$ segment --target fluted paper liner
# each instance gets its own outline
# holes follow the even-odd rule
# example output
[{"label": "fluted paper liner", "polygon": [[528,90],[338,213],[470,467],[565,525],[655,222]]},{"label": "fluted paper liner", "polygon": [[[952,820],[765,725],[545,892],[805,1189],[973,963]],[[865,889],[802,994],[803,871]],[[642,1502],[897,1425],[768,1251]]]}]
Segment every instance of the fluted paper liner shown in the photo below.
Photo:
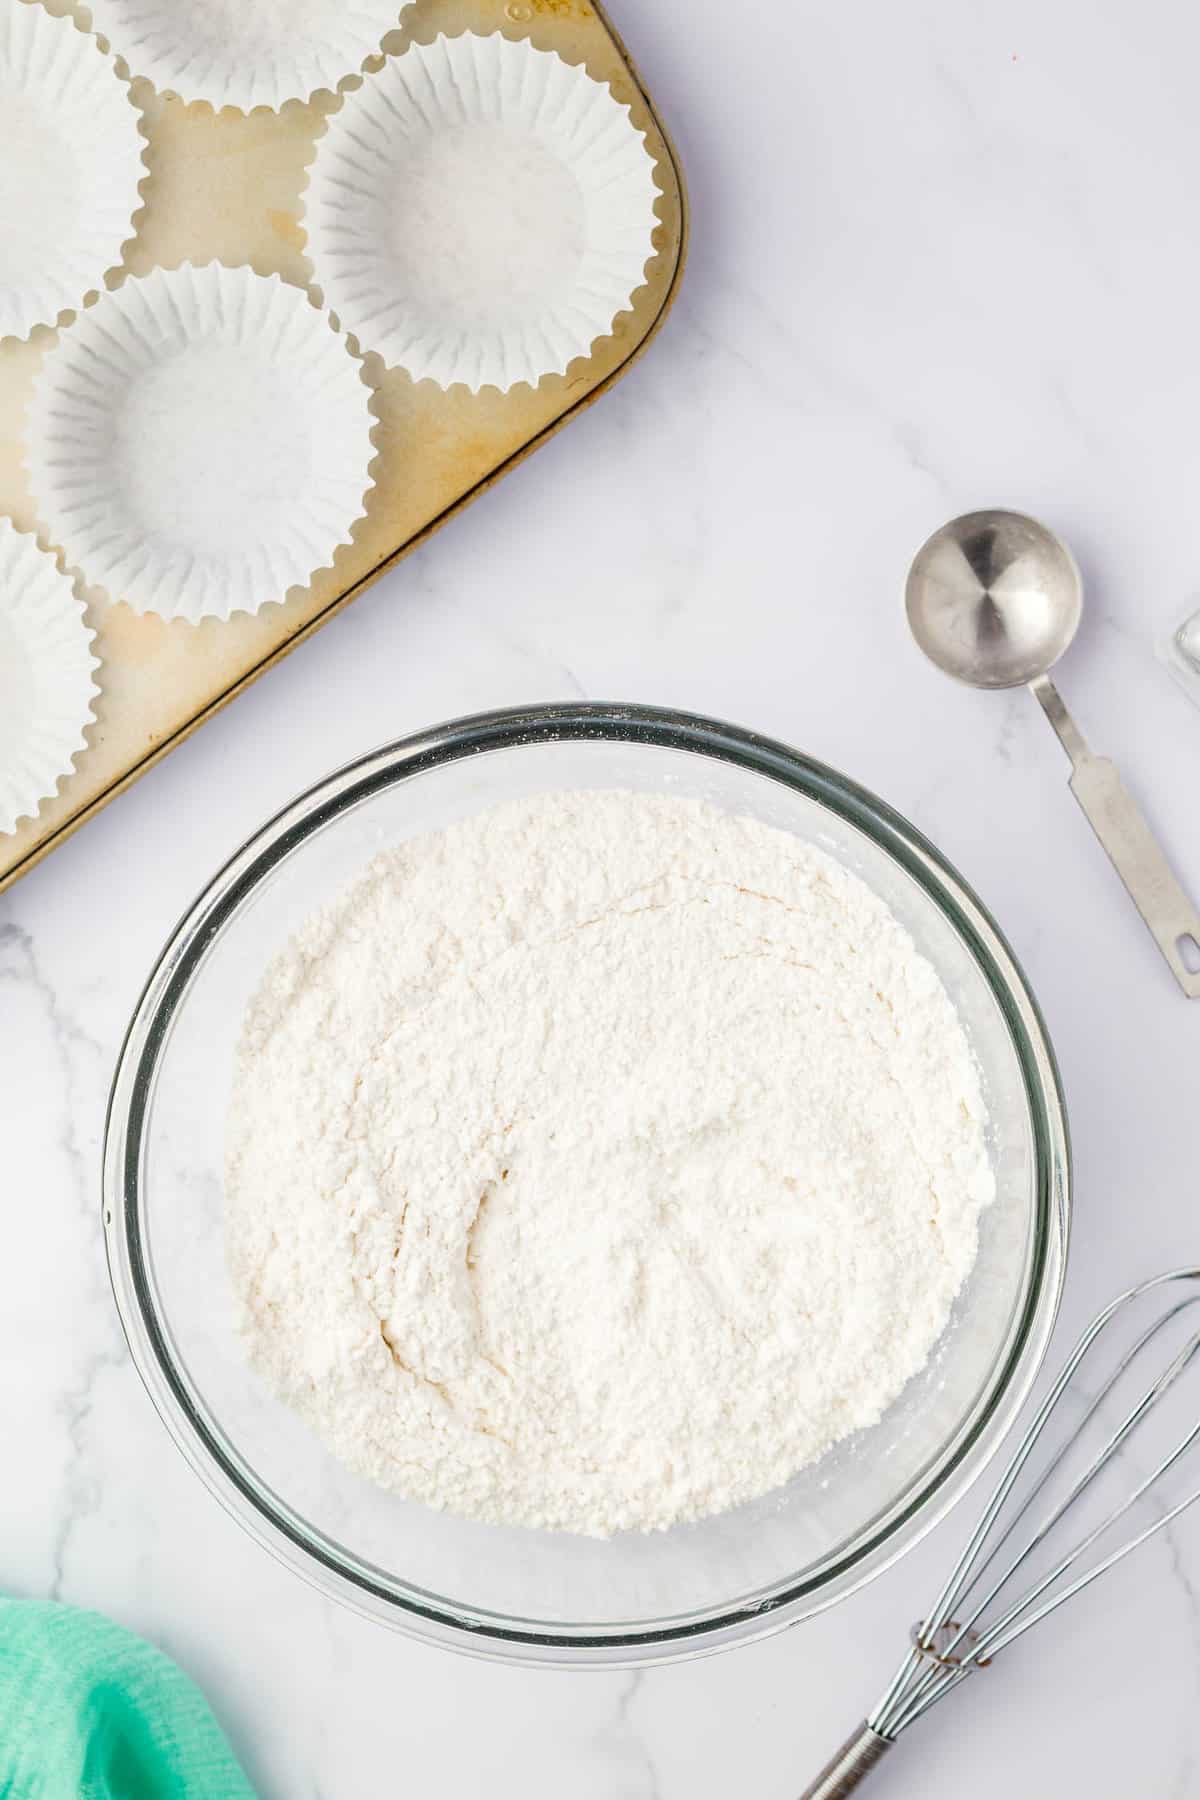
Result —
[{"label": "fluted paper liner", "polygon": [[25,337],[37,324],[55,325],[61,314],[80,307],[119,263],[123,244],[133,235],[133,215],[141,206],[138,185],[146,175],[139,115],[109,56],[69,18],[57,18],[29,0],[0,0],[0,337]]},{"label": "fluted paper liner", "polygon": [[186,101],[204,101],[218,110],[227,105],[247,112],[258,106],[278,108],[290,99],[305,99],[321,89],[335,90],[343,79],[360,71],[365,61],[379,52],[384,36],[398,26],[404,0],[306,0],[303,6],[283,0],[236,0],[236,4],[214,4],[212,0],[88,0],[93,26],[136,77],[148,78],[158,90],[174,93]]},{"label": "fluted paper liner", "polygon": [[361,346],[420,379],[504,389],[562,371],[608,333],[642,281],[653,250],[656,188],[644,136],[607,88],[553,54],[503,37],[466,34],[411,47],[349,93],[320,140],[305,201],[305,226],[314,277],[327,305]]},{"label": "fluted paper liner", "polygon": [[86,581],[140,611],[193,620],[259,610],[328,565],[363,512],[372,458],[370,392],[344,339],[301,290],[244,268],[184,265],[128,282],[84,313],[47,358],[38,378],[29,417],[28,471],[41,523]]},{"label": "fluted paper liner", "polygon": [[12,833],[21,817],[35,818],[42,802],[55,794],[61,779],[72,771],[74,757],[86,747],[85,728],[93,716],[93,701],[98,692],[92,673],[100,666],[91,649],[93,638],[71,580],[59,570],[54,557],[39,548],[33,536],[18,532],[8,519],[0,519],[0,833]]}]

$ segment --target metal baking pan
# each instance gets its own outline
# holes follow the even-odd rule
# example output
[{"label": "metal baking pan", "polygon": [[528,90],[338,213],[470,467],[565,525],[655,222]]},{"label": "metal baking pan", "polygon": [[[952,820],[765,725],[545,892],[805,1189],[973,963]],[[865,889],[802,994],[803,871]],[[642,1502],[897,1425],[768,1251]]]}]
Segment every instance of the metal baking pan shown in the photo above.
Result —
[{"label": "metal baking pan", "polygon": [[[380,575],[610,387],[649,344],[676,294],[686,254],[687,208],[683,179],[666,133],[616,31],[596,0],[419,0],[404,13],[403,30],[414,42],[464,30],[529,39],[609,84],[646,136],[661,191],[654,257],[631,307],[586,358],[531,388],[443,391],[394,369],[379,376],[376,486],[355,538],[301,595],[228,620],[166,621],[84,591],[102,665],[96,720],[74,770],[33,820],[0,837],[0,890],[10,884]],[[182,261],[245,263],[304,286],[308,280],[298,202],[330,99],[243,115],[185,104],[137,82],[132,94],[143,110],[149,172],[137,236],[126,249],[123,271],[135,274]],[[22,463],[22,426],[36,371],[54,335],[39,328],[28,341],[0,344],[0,508],[23,530],[38,525]]]}]

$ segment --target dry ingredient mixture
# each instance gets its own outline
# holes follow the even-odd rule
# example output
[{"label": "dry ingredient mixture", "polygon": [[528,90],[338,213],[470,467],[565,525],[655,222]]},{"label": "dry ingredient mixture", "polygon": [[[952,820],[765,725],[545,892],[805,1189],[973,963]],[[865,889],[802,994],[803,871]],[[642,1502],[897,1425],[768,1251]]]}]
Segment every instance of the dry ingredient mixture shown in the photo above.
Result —
[{"label": "dry ingredient mixture", "polygon": [[684,798],[566,792],[512,803],[381,855],[334,904],[313,916],[268,970],[245,1022],[228,1141],[227,1250],[242,1334],[251,1362],[347,1466],[404,1495],[481,1520],[604,1535],[711,1515],[775,1488],[857,1428],[873,1424],[928,1358],[976,1254],[978,1215],[994,1193],[977,1072],[960,1022],[934,971],[881,900],[835,860],[788,834]]}]

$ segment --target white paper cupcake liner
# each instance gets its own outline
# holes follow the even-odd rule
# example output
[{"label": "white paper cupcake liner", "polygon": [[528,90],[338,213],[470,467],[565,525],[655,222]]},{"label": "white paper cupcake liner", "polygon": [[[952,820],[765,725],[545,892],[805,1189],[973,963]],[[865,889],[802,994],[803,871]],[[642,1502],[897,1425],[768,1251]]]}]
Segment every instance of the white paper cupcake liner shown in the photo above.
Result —
[{"label": "white paper cupcake liner", "polygon": [[29,415],[28,470],[41,521],[84,579],[140,611],[190,619],[257,611],[329,564],[363,513],[373,455],[371,394],[345,341],[301,290],[243,268],[186,265],[128,282],[84,313],[47,358],[39,375]]},{"label": "white paper cupcake liner", "polygon": [[0,337],[25,337],[37,324],[55,324],[62,313],[80,307],[120,262],[122,245],[133,235],[133,214],[142,206],[137,184],[146,176],[138,111],[130,102],[128,88],[97,44],[70,19],[55,17],[28,0],[0,0]]},{"label": "white paper cupcake liner", "polygon": [[347,96],[319,144],[304,206],[313,276],[329,307],[361,345],[420,379],[504,389],[564,370],[608,332],[643,280],[656,222],[654,164],[628,110],[584,71],[523,41],[466,34],[407,49]]},{"label": "white paper cupcake liner", "polygon": [[398,26],[405,0],[240,0],[215,5],[212,0],[87,0],[94,28],[126,63],[132,75],[149,79],[159,91],[169,91],[188,101],[203,100],[218,110],[227,105],[247,112],[259,106],[277,109],[290,99],[304,99],[323,89],[336,90],[342,80],[359,72],[367,59],[379,52],[383,38]]},{"label": "white paper cupcake liner", "polygon": [[86,747],[85,728],[93,718],[93,702],[99,691],[92,676],[100,664],[90,651],[93,640],[71,580],[59,570],[53,557],[40,549],[32,536],[18,532],[9,520],[0,518],[0,833],[12,833],[21,817],[35,818],[41,803],[55,794],[61,779],[72,771],[74,757]]}]

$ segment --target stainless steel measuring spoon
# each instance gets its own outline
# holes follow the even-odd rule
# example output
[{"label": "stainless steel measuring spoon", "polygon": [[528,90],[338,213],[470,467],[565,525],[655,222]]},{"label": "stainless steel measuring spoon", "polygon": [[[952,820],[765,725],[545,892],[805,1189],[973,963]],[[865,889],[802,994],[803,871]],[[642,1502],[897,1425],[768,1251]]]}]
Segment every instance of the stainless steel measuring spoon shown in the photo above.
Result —
[{"label": "stainless steel measuring spoon", "polygon": [[1092,753],[1047,674],[1075,637],[1082,611],[1082,581],[1067,545],[1036,520],[1011,511],[993,510],[966,514],[949,522],[929,538],[915,556],[906,584],[906,612],[919,648],[945,673],[972,686],[1001,690],[1027,684],[1047,715],[1072,763],[1070,787],[1187,997],[1200,999],[1200,917],[1112,762]]}]

